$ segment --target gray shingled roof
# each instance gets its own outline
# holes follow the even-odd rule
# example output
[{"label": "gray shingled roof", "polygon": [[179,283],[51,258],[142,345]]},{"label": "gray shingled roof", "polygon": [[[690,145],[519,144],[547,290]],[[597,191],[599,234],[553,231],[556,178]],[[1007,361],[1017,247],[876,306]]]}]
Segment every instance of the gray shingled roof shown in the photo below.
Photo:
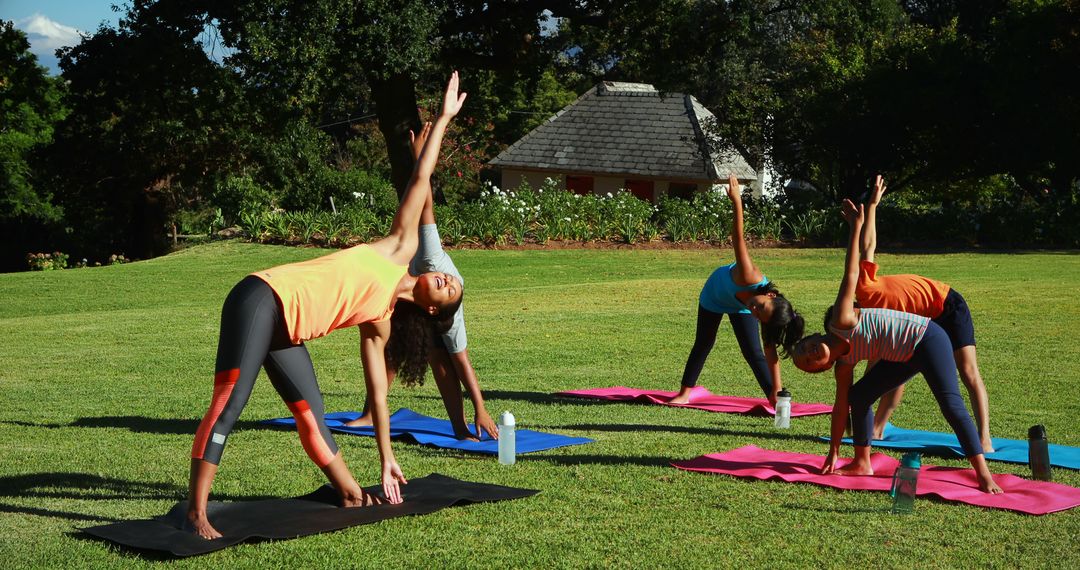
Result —
[{"label": "gray shingled roof", "polygon": [[650,84],[605,82],[590,90],[502,152],[488,163],[493,166],[594,174],[633,175],[654,178],[673,178],[700,181],[719,181],[733,171],[740,180],[755,180],[756,174],[743,157],[734,151],[715,153],[707,161],[702,127],[716,121],[715,117],[692,96],[674,93],[660,93]]}]

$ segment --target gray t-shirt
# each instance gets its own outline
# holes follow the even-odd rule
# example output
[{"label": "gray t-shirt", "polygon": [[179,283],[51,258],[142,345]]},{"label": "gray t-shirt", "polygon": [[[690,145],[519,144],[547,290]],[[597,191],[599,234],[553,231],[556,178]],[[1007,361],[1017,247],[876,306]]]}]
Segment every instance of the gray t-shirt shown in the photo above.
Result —
[{"label": "gray t-shirt", "polygon": [[[433,271],[443,272],[455,276],[463,286],[464,280],[448,254],[442,248],[441,241],[436,224],[428,224],[419,226],[419,241],[417,251],[410,263],[409,270],[410,274],[415,275]],[[441,335],[443,343],[448,352],[456,354],[464,351],[467,346],[467,341],[462,304],[455,313],[451,327],[445,334]]]}]

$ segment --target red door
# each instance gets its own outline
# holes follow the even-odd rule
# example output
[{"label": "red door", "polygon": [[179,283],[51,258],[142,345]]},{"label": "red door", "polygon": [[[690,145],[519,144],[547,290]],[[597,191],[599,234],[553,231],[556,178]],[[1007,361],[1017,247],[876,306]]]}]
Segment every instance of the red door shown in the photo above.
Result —
[{"label": "red door", "polygon": [[654,181],[650,180],[641,180],[627,179],[625,182],[625,189],[638,198],[651,203],[653,201],[654,193]]},{"label": "red door", "polygon": [[565,180],[567,190],[577,194],[586,195],[592,194],[594,191],[594,178],[589,176],[580,176],[566,175]]}]

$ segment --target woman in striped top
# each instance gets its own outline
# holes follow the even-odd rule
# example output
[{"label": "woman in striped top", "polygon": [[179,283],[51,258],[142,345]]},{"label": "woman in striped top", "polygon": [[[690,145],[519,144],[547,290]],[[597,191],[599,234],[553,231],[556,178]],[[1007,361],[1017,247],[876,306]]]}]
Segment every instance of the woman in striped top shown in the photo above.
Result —
[{"label": "woman in striped top", "polygon": [[[942,328],[949,337],[962,382],[967,389],[983,450],[987,453],[994,452],[989,427],[989,403],[987,391],[977,363],[975,333],[972,316],[965,299],[957,290],[942,282],[919,275],[908,274],[880,275],[875,261],[876,243],[876,209],[886,189],[885,181],[878,174],[865,209],[865,220],[860,243],[861,256],[860,274],[855,293],[859,307],[894,309],[928,317]],[[900,403],[904,389],[902,385],[882,396],[875,414],[874,438],[880,438],[891,414]]]},{"label": "woman in striped top", "polygon": [[[845,199],[842,212],[850,227],[849,243],[845,263],[845,271],[836,300],[827,319],[827,333],[809,336],[799,341],[792,350],[792,358],[797,367],[807,372],[820,372],[833,367],[836,381],[836,395],[832,414],[830,450],[821,473],[864,475],[873,474],[870,459],[870,436],[873,426],[872,404],[884,394],[902,385],[918,372],[924,375],[946,419],[956,434],[965,453],[976,473],[980,489],[989,493],[1002,493],[1001,489],[993,480],[986,463],[976,428],[959,393],[955,362],[950,341],[943,329],[927,317],[886,309],[860,309],[855,307],[855,291],[859,273],[859,240],[865,217],[864,208]],[[852,432],[855,449],[855,460],[842,468],[836,469],[839,448],[851,406]],[[863,361],[878,361],[857,383],[852,384],[855,363]]]}]

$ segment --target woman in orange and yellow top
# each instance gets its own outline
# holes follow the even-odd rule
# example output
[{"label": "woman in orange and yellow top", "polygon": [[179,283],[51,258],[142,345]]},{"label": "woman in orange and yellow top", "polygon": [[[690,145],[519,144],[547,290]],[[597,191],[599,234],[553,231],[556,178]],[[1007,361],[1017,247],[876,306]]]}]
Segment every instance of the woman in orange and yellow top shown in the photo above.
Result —
[{"label": "woman in orange and yellow top", "polygon": [[[207,519],[207,500],[226,439],[249,396],[261,365],[295,417],[302,446],[339,493],[344,507],[359,507],[387,501],[401,503],[400,485],[407,483],[390,445],[387,401],[387,351],[391,359],[426,364],[428,335],[394,339],[402,350],[386,351],[393,317],[396,323],[405,312],[443,321],[444,329],[463,298],[459,280],[440,271],[413,276],[406,270],[417,249],[420,214],[431,193],[430,182],[445,129],[464,103],[465,93],[459,94],[457,72],[449,79],[440,116],[435,122],[386,238],[304,262],[280,266],[250,274],[231,291],[223,306],[212,403],[199,427],[193,442],[187,518],[196,533],[207,540],[222,536]],[[324,422],[322,400],[305,342],[353,325],[360,327],[361,355],[368,394],[373,402],[373,416],[381,465],[383,499],[363,492],[348,469]]]},{"label": "woman in orange and yellow top", "polygon": [[[989,408],[987,392],[977,364],[974,328],[971,313],[965,300],[957,291],[946,284],[920,275],[906,274],[882,276],[877,274],[879,267],[874,261],[876,246],[876,209],[887,187],[879,174],[866,205],[866,219],[860,241],[861,256],[860,269],[856,290],[856,300],[861,307],[891,309],[927,317],[943,328],[950,340],[961,379],[967,389],[973,409],[982,448],[987,453],[993,452],[989,426]],[[881,397],[875,417],[874,437],[880,439],[887,421],[900,402],[904,389],[902,385]]]}]

